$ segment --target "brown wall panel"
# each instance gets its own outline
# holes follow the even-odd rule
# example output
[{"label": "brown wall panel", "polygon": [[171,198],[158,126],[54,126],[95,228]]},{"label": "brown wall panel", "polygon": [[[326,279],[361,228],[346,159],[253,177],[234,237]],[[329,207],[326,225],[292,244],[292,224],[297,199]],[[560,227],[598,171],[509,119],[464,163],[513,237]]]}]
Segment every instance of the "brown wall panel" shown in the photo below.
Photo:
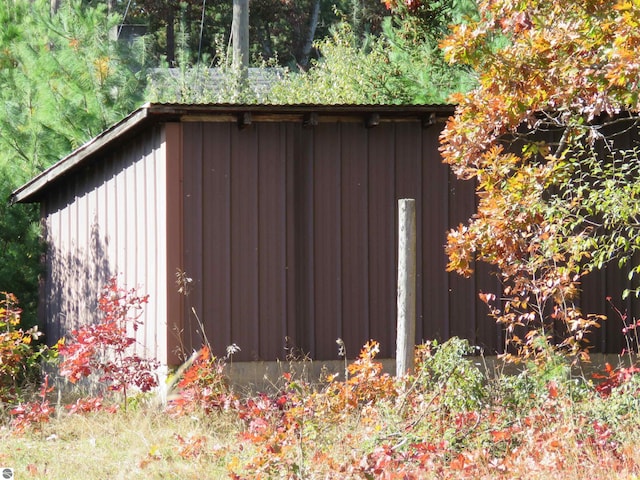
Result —
[{"label": "brown wall panel", "polygon": [[[612,297],[612,301],[621,313],[625,314],[632,318],[632,298],[628,296],[625,300],[621,298],[623,292],[627,284],[627,268],[619,268],[615,262],[606,266],[604,270],[606,282],[604,296],[608,296]],[[620,317],[611,306],[607,305],[606,313],[608,317],[607,321],[602,324],[606,332],[608,349],[613,348],[615,352],[620,352],[627,347],[621,332],[623,325],[622,321]]]},{"label": "brown wall panel", "polygon": [[[449,300],[450,324],[449,335],[467,338],[475,343],[477,331],[476,304],[478,300],[476,286],[476,277],[466,278],[452,272],[449,277],[449,285],[450,293]],[[457,180],[451,172],[450,177],[449,223],[454,229],[461,223],[465,223],[475,211],[475,204],[476,200],[473,182]]]},{"label": "brown wall panel", "polygon": [[340,128],[339,124],[319,124],[314,130],[314,162],[313,166],[314,218],[313,234],[314,238],[314,278],[313,291],[315,312],[314,313],[314,343],[311,347],[311,352],[314,358],[334,358],[337,351],[335,340],[342,335],[342,323],[341,230],[341,193]]},{"label": "brown wall panel", "polygon": [[[185,215],[190,215],[190,195],[201,196],[200,209],[189,222],[203,222],[201,239],[189,240],[196,245],[192,258],[199,276],[194,280],[201,284],[204,319],[209,338],[219,356],[232,341],[241,347],[237,360],[299,357],[307,354],[316,359],[337,358],[336,338],[345,340],[349,357],[354,357],[369,337],[381,342],[381,356],[393,356],[395,348],[397,198],[411,196],[418,199],[419,253],[418,286],[418,340],[434,338],[445,339],[450,335],[447,309],[458,301],[459,290],[451,294],[448,283],[458,281],[443,270],[446,262],[443,248],[449,217],[449,173],[437,154],[438,129],[424,130],[419,122],[399,125],[388,123],[369,130],[361,123],[335,123],[306,128],[298,124],[256,123],[242,131],[231,123],[204,123],[185,134],[185,157],[203,157],[185,168],[202,170],[198,179],[185,179]],[[462,290],[472,301],[464,307],[474,323],[466,329],[479,337],[488,336],[495,345],[495,329],[492,323],[480,327],[475,321],[481,315],[472,286]],[[453,206],[453,213],[461,216],[468,204]],[[473,191],[466,189],[466,201],[474,201]]]},{"label": "brown wall panel", "polygon": [[232,343],[231,330],[231,159],[230,129],[236,127],[228,123],[210,123],[204,125],[202,177],[203,181],[203,247],[202,258],[203,268],[202,277],[204,304],[202,315],[214,353],[218,357],[224,356],[226,348]]},{"label": "brown wall panel", "polygon": [[259,174],[259,195],[258,200],[259,222],[259,269],[258,274],[259,304],[258,308],[259,320],[259,358],[284,358],[284,344],[287,333],[286,296],[286,240],[287,236],[286,205],[286,126],[282,124],[269,123],[261,125],[258,130]]},{"label": "brown wall panel", "polygon": [[[400,123],[395,126],[396,146],[396,155],[395,159],[396,167],[396,203],[394,207],[397,213],[397,200],[407,198],[415,199],[416,209],[416,225],[417,241],[416,245],[420,245],[424,233],[423,219],[420,211],[423,200],[422,181],[423,169],[422,146],[422,138],[424,131],[420,122]],[[416,338],[423,338],[424,311],[423,306],[423,271],[416,267]],[[423,257],[422,249],[416,247],[416,262],[418,266],[422,265]],[[397,214],[396,215],[396,233],[397,231]],[[393,268],[397,268],[396,262]]]},{"label": "brown wall panel", "polygon": [[164,149],[158,153],[157,163],[158,167],[157,174],[158,185],[163,184],[162,197],[164,201],[160,202],[158,235],[162,235],[165,241],[159,250],[164,250],[165,254],[164,260],[159,258],[160,272],[164,272],[163,292],[166,299],[166,325],[163,325],[165,338],[162,343],[166,344],[168,363],[174,366],[184,359],[178,350],[184,346],[179,336],[180,332],[184,331],[184,311],[185,297],[179,293],[176,287],[176,272],[178,268],[184,269],[183,252],[183,179],[184,175],[183,148],[183,135],[181,126],[177,123],[168,123],[164,125],[163,138]]},{"label": "brown wall panel", "polygon": [[249,127],[245,129],[231,129],[231,299],[231,320],[232,342],[241,347],[244,353],[244,358],[259,359],[259,299],[258,214],[259,210],[258,199],[258,174],[257,129]]},{"label": "brown wall panel", "polygon": [[286,306],[286,322],[285,335],[283,339],[284,355],[283,359],[296,358],[303,354],[299,350],[303,330],[299,325],[298,318],[309,318],[301,313],[308,297],[308,293],[300,286],[304,277],[304,273],[298,269],[299,245],[304,241],[305,230],[296,226],[304,223],[299,220],[299,212],[304,210],[299,191],[303,189],[295,188],[300,182],[300,164],[304,162],[300,153],[302,149],[300,145],[302,141],[300,126],[295,124],[285,124],[284,148],[285,168],[285,186],[286,232],[285,236],[286,248]]},{"label": "brown wall panel", "polygon": [[201,321],[209,315],[204,308],[204,298],[207,287],[203,282],[203,230],[205,222],[203,198],[203,123],[185,123],[183,129],[183,207],[185,214],[183,218],[183,250],[184,272],[188,277],[194,279],[190,291],[184,300],[187,307],[184,320],[184,334],[187,345],[186,354],[192,349],[198,349],[205,341],[198,317]]},{"label": "brown wall panel", "polygon": [[500,298],[502,290],[499,278],[494,274],[496,270],[484,262],[477,262],[475,274],[475,287],[474,296],[476,324],[474,337],[469,337],[470,342],[481,348],[486,355],[491,355],[504,352],[504,337],[502,329],[489,314],[489,307],[483,302],[479,300],[478,293],[492,293],[496,295],[496,298]]},{"label": "brown wall panel", "polygon": [[348,352],[357,353],[364,343],[369,340],[370,332],[369,293],[369,268],[368,188],[368,159],[369,155],[367,137],[370,131],[363,128],[361,124],[353,123],[341,124],[341,150],[340,155],[342,160],[341,173],[341,213],[341,236],[342,320],[342,336]]},{"label": "brown wall panel", "polygon": [[293,141],[295,152],[291,169],[293,184],[288,187],[293,199],[289,203],[291,232],[289,237],[291,250],[293,250],[295,283],[289,285],[289,297],[295,301],[295,309],[289,312],[290,318],[295,325],[295,331],[290,331],[288,342],[293,357],[314,356],[316,315],[315,306],[315,259],[314,252],[316,241],[314,234],[315,216],[314,202],[316,191],[314,176],[315,128],[295,128],[296,137]]},{"label": "brown wall panel", "polygon": [[[609,310],[605,296],[601,294],[605,291],[606,280],[605,276],[598,274],[594,275],[592,274],[582,279],[580,297],[578,301],[582,312],[585,315],[594,313],[601,314]],[[601,328],[597,329],[588,337],[593,347],[599,349],[606,347],[607,339],[607,325],[609,321],[602,324]]]},{"label": "brown wall panel", "polygon": [[422,210],[422,232],[420,245],[423,253],[421,267],[423,274],[423,308],[422,335],[417,337],[417,341],[447,338],[449,333],[449,275],[446,271],[447,258],[444,249],[446,241],[446,233],[449,223],[449,168],[443,163],[438,151],[438,136],[441,129],[437,126],[432,126],[423,131],[422,156],[423,160],[422,183],[423,195]]},{"label": "brown wall panel", "polygon": [[395,162],[390,160],[395,158],[395,126],[391,124],[383,124],[370,131],[368,151],[369,186],[368,191],[368,266],[369,276],[368,280],[369,298],[369,336],[380,343],[380,356],[389,357],[395,353],[396,333],[396,305],[397,273],[395,268],[397,244],[396,239],[396,224],[395,220],[397,205],[395,193]]}]

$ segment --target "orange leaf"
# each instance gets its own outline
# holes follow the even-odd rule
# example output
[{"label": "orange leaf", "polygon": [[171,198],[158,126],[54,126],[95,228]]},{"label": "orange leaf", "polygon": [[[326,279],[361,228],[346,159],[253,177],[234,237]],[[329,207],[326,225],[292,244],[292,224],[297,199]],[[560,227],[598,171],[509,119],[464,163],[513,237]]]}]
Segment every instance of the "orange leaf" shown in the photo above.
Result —
[{"label": "orange leaf", "polygon": [[495,443],[503,441],[506,441],[511,439],[511,432],[507,430],[500,430],[496,431],[491,431],[492,438]]},{"label": "orange leaf", "polygon": [[460,454],[450,462],[450,468],[453,470],[457,470],[459,471],[464,470],[466,461],[466,457],[464,455]]}]

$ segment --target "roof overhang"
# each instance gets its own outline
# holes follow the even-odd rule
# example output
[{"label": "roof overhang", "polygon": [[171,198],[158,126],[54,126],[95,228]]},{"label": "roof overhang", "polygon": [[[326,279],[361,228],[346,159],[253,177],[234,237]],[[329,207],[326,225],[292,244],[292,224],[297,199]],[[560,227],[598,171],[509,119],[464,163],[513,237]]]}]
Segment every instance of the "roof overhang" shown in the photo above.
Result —
[{"label": "roof overhang", "polygon": [[253,122],[286,121],[300,122],[305,125],[312,126],[322,122],[349,121],[363,122],[367,127],[374,127],[383,122],[421,121],[425,128],[454,114],[454,105],[415,105],[403,106],[381,105],[225,105],[218,104],[214,105],[157,104],[147,103],[122,120],[83,145],[14,191],[10,198],[10,203],[29,203],[39,201],[48,187],[57,182],[111,146],[120,144],[124,140],[131,137],[142,128],[156,123],[201,121],[206,122],[236,122],[239,128],[245,128]]}]

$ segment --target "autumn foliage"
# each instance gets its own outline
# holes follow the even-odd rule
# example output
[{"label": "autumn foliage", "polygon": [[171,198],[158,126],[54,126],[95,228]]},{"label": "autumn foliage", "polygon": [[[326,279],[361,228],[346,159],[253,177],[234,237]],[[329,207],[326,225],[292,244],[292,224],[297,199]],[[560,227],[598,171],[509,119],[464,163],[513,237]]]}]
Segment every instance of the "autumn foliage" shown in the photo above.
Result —
[{"label": "autumn foliage", "polygon": [[[621,135],[637,135],[639,96],[637,51],[640,44],[640,4],[630,1],[585,0],[580,2],[487,0],[479,4],[479,17],[453,27],[453,32],[441,45],[449,62],[466,65],[476,73],[478,87],[467,93],[454,95],[451,100],[459,105],[442,134],[441,154],[459,178],[475,180],[478,197],[477,212],[469,221],[448,233],[449,269],[469,275],[476,260],[497,265],[505,284],[502,302],[490,302],[494,316],[505,325],[510,336],[521,352],[538,350],[541,341],[554,340],[564,352],[579,353],[585,346],[585,333],[597,325],[599,312],[582,312],[577,304],[580,277],[612,261],[629,262],[640,245],[637,219],[640,212],[637,177],[640,170],[638,151],[621,140]],[[534,331],[526,338],[516,335],[520,324]],[[632,265],[632,276],[639,269]]]},{"label": "autumn foliage", "polygon": [[116,278],[112,278],[104,288],[98,300],[98,307],[102,315],[99,321],[81,327],[72,331],[70,339],[62,339],[57,347],[62,359],[59,369],[60,374],[74,384],[83,378],[96,375],[98,381],[107,386],[111,390],[123,393],[126,405],[127,393],[132,386],[145,393],[158,385],[155,371],[159,365],[156,360],[144,357],[144,352],[138,353],[143,347],[136,342],[136,333],[141,323],[139,319],[144,305],[148,302],[148,296],[139,295],[136,289],[127,289],[118,285]]},{"label": "autumn foliage", "polygon": [[[561,355],[543,364],[534,363],[518,374],[493,376],[489,369],[483,373],[468,341],[454,338],[444,343],[428,342],[417,348],[415,373],[397,379],[389,375],[375,358],[380,346],[374,341],[366,342],[357,358],[341,372],[325,370],[320,380],[286,371],[266,389],[239,394],[226,376],[225,362],[215,357],[206,345],[192,356],[168,381],[173,387],[165,405],[154,402],[155,393],[140,392],[129,410],[119,409],[118,396],[81,397],[63,407],[52,402],[53,387],[47,376],[32,401],[16,405],[10,410],[12,443],[26,437],[32,450],[39,440],[47,449],[96,444],[95,433],[89,426],[90,439],[73,440],[87,434],[87,426],[97,421],[115,440],[119,434],[111,424],[124,423],[126,432],[139,427],[131,423],[143,413],[144,425],[154,424],[159,438],[137,432],[137,443],[147,445],[146,450],[127,448],[138,471],[153,478],[169,471],[200,472],[235,479],[273,478],[382,479],[453,478],[547,478],[566,474],[573,478],[627,478],[640,467],[631,431],[636,431],[638,378],[636,368],[608,368],[593,381],[576,381],[568,375],[568,363]],[[143,305],[138,294],[110,283],[103,293],[105,317],[119,320],[137,318],[128,307]],[[54,467],[31,461],[23,467],[30,475],[51,477]],[[74,355],[75,362],[86,361],[86,369],[62,363],[64,371],[95,372],[93,356]],[[97,334],[92,338],[74,335],[101,351],[110,337]],[[66,423],[80,417],[80,431],[70,434]],[[181,420],[190,430],[172,431],[166,427]],[[3,460],[16,461],[12,451],[3,454]],[[114,468],[122,468],[120,451]],[[96,455],[95,445],[87,455]]]},{"label": "autumn foliage", "polygon": [[39,363],[43,350],[35,344],[41,335],[36,326],[26,330],[21,327],[21,310],[18,305],[18,301],[12,293],[0,292],[0,403],[19,400],[22,395],[21,389],[38,377],[40,367]]}]

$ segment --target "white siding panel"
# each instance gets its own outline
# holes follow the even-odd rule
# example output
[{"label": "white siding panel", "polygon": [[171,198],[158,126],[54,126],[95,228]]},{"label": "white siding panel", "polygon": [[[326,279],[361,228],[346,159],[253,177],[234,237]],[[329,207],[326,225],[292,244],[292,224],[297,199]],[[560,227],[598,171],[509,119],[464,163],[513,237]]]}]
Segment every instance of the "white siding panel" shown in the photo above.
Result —
[{"label": "white siding panel", "polygon": [[75,203],[77,207],[75,217],[75,251],[70,252],[70,262],[73,262],[74,280],[74,290],[73,294],[77,297],[77,314],[76,323],[83,324],[89,323],[95,319],[95,312],[90,310],[91,304],[91,297],[93,292],[88,288],[92,269],[86,268],[87,264],[83,259],[87,259],[90,266],[90,254],[88,246],[88,234],[90,226],[87,220],[88,216],[88,194],[84,193],[77,197]]},{"label": "white siding panel", "polygon": [[116,244],[116,254],[114,260],[114,267],[118,275],[121,277],[122,281],[126,283],[128,279],[126,274],[127,264],[127,228],[126,215],[127,209],[126,174],[126,170],[119,170],[115,175],[116,194],[111,207],[115,213],[116,217],[115,234],[114,236]]},{"label": "white siding panel", "polygon": [[47,198],[45,223],[49,249],[48,253],[47,296],[45,308],[46,322],[49,343],[55,343],[58,337],[69,333],[71,329],[98,317],[96,298],[111,276],[117,276],[120,285],[128,288],[139,287],[139,294],[149,294],[150,300],[141,319],[145,323],[137,332],[141,353],[154,356],[164,363],[167,359],[166,304],[166,212],[165,197],[166,187],[164,138],[161,126],[93,163],[91,167],[71,178]]},{"label": "white siding panel", "polygon": [[156,262],[154,266],[155,272],[155,300],[151,299],[156,309],[153,319],[156,326],[155,338],[156,356],[161,362],[166,363],[169,357],[168,346],[168,335],[174,334],[169,329],[167,302],[168,287],[167,282],[168,275],[167,266],[167,236],[168,232],[167,219],[167,177],[166,172],[167,164],[166,131],[163,127],[162,132],[156,132],[157,136],[156,143],[160,146],[154,153],[152,168],[153,172],[153,187],[155,198],[151,207],[155,214],[154,222],[155,228]]},{"label": "white siding panel", "polygon": [[105,194],[105,203],[104,207],[106,218],[106,222],[100,224],[100,235],[105,245],[105,254],[110,263],[111,270],[110,275],[115,275],[119,273],[118,262],[118,245],[117,241],[118,223],[117,200],[118,196],[117,187],[116,164],[114,160],[110,159],[107,163],[105,170],[105,181],[103,187]]},{"label": "white siding panel", "polygon": [[136,213],[138,208],[136,200],[135,164],[125,169],[125,204],[122,218],[125,224],[125,241],[126,247],[124,267],[124,282],[129,286],[135,286],[138,280],[137,263],[137,234]]},{"label": "white siding panel", "polygon": [[[130,213],[133,217],[133,221],[135,225],[135,255],[133,259],[135,263],[136,281],[135,286],[139,288],[141,293],[146,293],[150,295],[150,281],[147,267],[153,260],[150,254],[150,243],[147,235],[146,212],[147,204],[146,199],[148,182],[145,173],[145,164],[147,160],[145,152],[140,149],[140,160],[135,163],[132,169],[134,186],[133,189],[135,204],[135,208]],[[143,353],[146,345],[149,347],[149,354],[153,353],[153,348],[148,342],[147,334],[151,321],[145,321],[143,327],[137,331],[137,339],[139,343],[143,348]],[[149,304],[145,308],[147,320],[150,320]]]},{"label": "white siding panel", "polygon": [[158,353],[157,342],[158,318],[157,311],[158,303],[162,300],[158,291],[158,276],[157,272],[158,256],[158,240],[160,236],[158,229],[155,208],[157,201],[157,190],[155,166],[156,160],[155,149],[145,153],[142,176],[145,180],[145,245],[146,261],[145,286],[150,296],[150,300],[147,309],[147,321],[145,325],[145,344],[154,348],[147,353],[157,357]]}]

